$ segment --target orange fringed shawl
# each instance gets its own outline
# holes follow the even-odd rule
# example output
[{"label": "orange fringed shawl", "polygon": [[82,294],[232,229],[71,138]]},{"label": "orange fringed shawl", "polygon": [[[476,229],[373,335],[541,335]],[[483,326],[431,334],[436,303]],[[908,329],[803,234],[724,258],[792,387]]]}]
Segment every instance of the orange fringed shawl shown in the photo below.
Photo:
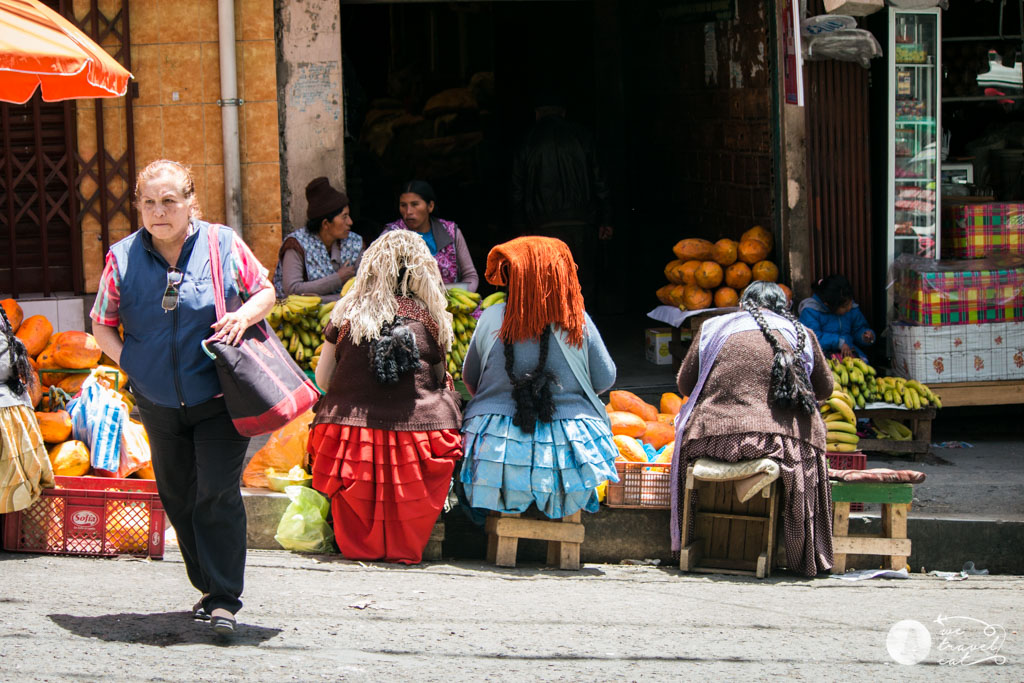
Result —
[{"label": "orange fringed shawl", "polygon": [[508,287],[505,315],[499,335],[504,343],[538,339],[549,324],[555,323],[564,330],[571,346],[582,347],[584,319],[584,303],[576,271],[577,267],[566,243],[556,239],[536,236],[518,238],[494,247],[488,255],[485,277],[491,284]]}]

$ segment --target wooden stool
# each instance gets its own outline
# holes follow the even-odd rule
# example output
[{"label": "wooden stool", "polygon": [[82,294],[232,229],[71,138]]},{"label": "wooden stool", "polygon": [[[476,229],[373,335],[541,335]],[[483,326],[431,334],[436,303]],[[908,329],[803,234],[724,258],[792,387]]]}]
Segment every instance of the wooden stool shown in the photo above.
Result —
[{"label": "wooden stool", "polygon": [[485,528],[488,535],[487,561],[503,567],[515,567],[519,538],[548,541],[547,565],[557,565],[560,569],[575,570],[580,569],[580,548],[584,538],[585,529],[581,521],[581,512],[577,511],[573,515],[557,520],[523,518],[518,514],[493,513],[486,520]]},{"label": "wooden stool", "polygon": [[439,515],[423,552],[422,557],[422,561],[440,561],[442,557],[443,542],[445,538],[445,524],[442,516]]},{"label": "wooden stool", "polygon": [[[774,480],[748,501],[741,503],[736,494],[736,480],[707,480],[694,477],[694,466],[689,466],[687,472],[683,510],[682,529],[683,539],[679,565],[682,571],[739,575],[751,575],[761,578],[770,577],[778,517],[779,498],[777,494],[778,480]],[[696,493],[697,499],[693,537],[689,535],[691,500]]]},{"label": "wooden stool", "polygon": [[[859,482],[853,483],[833,481],[831,485],[834,518],[833,529],[834,563],[831,573],[846,573],[846,554],[878,555],[885,556],[890,569],[895,570],[903,569],[911,552],[911,542],[907,536],[907,518],[913,495],[913,485],[908,483]],[[849,510],[851,502],[882,503],[881,522],[883,532],[879,535],[848,535],[849,525]]]}]

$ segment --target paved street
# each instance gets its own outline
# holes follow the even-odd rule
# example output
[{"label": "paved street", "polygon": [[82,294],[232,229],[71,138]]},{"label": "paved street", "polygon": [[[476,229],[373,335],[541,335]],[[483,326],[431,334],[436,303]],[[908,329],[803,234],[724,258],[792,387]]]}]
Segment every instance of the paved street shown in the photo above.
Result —
[{"label": "paved street", "polygon": [[[188,585],[179,555],[170,549],[164,561],[109,560],[0,553],[0,681],[175,681],[492,680],[767,680],[782,675],[798,680],[1023,680],[1024,676],[1024,578],[1007,576],[973,577],[958,583],[920,575],[904,581],[773,578],[769,580],[691,575],[653,567],[587,565],[581,572],[563,572],[530,566],[508,571],[476,562],[436,563],[411,568],[357,563],[276,551],[250,551],[242,625],[231,646],[218,645],[207,625],[191,621],[186,611],[198,596]],[[983,663],[955,668],[938,664],[941,658],[957,657],[966,663],[992,655],[1005,658],[1003,665]],[[905,620],[917,621],[894,630],[889,642],[897,656],[919,664],[898,665],[886,647],[892,625]]]}]

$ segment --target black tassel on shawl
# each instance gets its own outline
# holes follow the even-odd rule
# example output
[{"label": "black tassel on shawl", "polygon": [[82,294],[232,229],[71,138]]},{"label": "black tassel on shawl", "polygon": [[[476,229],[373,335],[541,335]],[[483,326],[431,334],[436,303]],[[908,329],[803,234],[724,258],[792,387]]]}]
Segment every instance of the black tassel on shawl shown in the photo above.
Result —
[{"label": "black tassel on shawl", "polygon": [[415,335],[409,327],[398,318],[382,327],[380,336],[369,344],[370,363],[377,381],[382,384],[394,384],[398,382],[401,374],[417,369],[420,357]]},{"label": "black tassel on shawl", "polygon": [[[753,304],[744,304],[744,309],[753,316],[764,337],[773,349],[774,356],[771,368],[769,398],[772,405],[781,408],[811,414],[817,412],[817,403],[805,367],[794,352],[780,343],[765,320],[760,308]],[[797,346],[802,350],[806,337],[806,332],[802,325],[787,310],[780,313],[794,324],[797,332]]]}]

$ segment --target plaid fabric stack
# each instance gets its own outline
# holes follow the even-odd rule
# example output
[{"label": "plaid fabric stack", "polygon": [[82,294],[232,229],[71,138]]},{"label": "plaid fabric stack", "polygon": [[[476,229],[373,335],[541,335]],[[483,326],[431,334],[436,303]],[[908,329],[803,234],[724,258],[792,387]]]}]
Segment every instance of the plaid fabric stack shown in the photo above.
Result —
[{"label": "plaid fabric stack", "polygon": [[901,320],[918,325],[956,325],[1024,320],[1024,266],[984,269],[984,262],[962,262],[963,270],[929,270],[923,267],[897,267],[897,312]]},{"label": "plaid fabric stack", "polygon": [[972,259],[983,258],[993,253],[1006,252],[1024,254],[1024,203],[1005,202],[999,203],[952,204],[943,206],[942,221],[941,253],[943,259]]}]

